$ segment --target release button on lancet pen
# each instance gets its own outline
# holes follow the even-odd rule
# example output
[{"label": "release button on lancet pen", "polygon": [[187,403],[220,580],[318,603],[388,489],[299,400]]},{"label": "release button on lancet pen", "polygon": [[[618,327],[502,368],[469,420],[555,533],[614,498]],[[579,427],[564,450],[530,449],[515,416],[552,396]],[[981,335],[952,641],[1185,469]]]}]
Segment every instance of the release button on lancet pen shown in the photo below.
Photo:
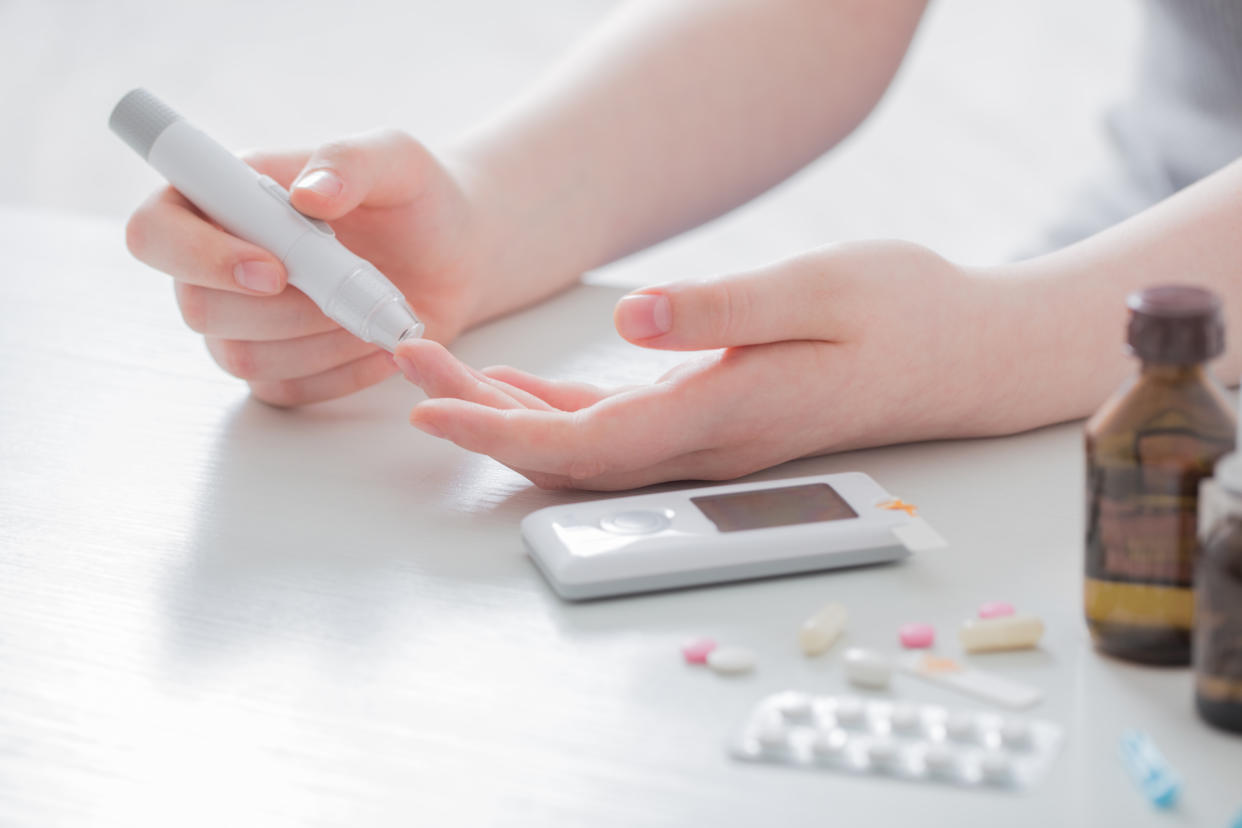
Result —
[{"label": "release button on lancet pen", "polygon": [[310,225],[313,229],[322,234],[333,238],[335,234],[331,226],[324,221],[307,216],[294,208],[291,202],[289,193],[273,179],[263,174],[259,179],[262,188],[289,208]]}]

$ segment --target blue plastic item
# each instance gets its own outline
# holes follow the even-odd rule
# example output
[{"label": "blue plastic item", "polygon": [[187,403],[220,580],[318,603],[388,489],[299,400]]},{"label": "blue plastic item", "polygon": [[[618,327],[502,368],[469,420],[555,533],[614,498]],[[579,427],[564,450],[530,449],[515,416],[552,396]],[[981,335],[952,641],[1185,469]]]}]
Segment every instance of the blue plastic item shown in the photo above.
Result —
[{"label": "blue plastic item", "polygon": [[1148,800],[1157,808],[1166,809],[1173,807],[1177,800],[1181,789],[1181,780],[1147,734],[1141,731],[1132,729],[1123,733],[1120,744],[1122,760],[1133,779]]}]

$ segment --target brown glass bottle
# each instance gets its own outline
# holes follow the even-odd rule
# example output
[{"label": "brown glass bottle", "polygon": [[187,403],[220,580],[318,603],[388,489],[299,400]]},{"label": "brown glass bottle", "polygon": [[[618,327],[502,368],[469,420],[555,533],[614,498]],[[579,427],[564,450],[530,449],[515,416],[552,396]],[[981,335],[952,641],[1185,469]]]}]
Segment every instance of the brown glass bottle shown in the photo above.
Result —
[{"label": "brown glass bottle", "polygon": [[1200,537],[1203,542],[1195,574],[1195,615],[1194,652],[1196,706],[1202,718],[1217,727],[1242,732],[1242,457],[1235,453],[1218,462],[1214,479],[1204,481],[1200,496]]},{"label": "brown glass bottle", "polygon": [[1187,286],[1164,286],[1129,296],[1128,350],[1142,362],[1139,374],[1126,382],[1086,424],[1087,503],[1084,610],[1096,648],[1116,657],[1152,664],[1189,665],[1194,606],[1192,587],[1197,546],[1197,502],[1200,480],[1210,475],[1217,459],[1234,448],[1234,413],[1223,389],[1206,369],[1206,363],[1223,352],[1224,334],[1219,300],[1211,292]]}]

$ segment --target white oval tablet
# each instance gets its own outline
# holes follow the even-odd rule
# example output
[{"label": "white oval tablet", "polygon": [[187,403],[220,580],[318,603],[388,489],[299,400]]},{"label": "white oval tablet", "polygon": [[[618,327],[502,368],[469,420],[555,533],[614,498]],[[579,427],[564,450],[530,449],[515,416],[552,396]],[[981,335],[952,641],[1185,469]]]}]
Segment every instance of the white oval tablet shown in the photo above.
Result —
[{"label": "white oval tablet", "polygon": [[757,660],[754,650],[742,647],[726,647],[715,648],[707,655],[706,662],[711,669],[720,674],[739,674],[749,672],[754,669]]},{"label": "white oval tablet", "polygon": [[844,661],[846,677],[852,684],[882,690],[890,684],[893,668],[890,659],[877,652],[861,648],[851,648],[844,653]]}]

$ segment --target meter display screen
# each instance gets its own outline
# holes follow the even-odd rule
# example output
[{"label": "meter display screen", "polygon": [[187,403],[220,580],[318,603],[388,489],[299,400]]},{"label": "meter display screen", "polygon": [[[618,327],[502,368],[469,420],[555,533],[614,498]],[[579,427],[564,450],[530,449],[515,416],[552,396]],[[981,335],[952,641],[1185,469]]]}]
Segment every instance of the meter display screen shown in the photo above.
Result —
[{"label": "meter display screen", "polygon": [[828,484],[813,484],[764,489],[690,498],[691,502],[711,520],[721,532],[750,530],[808,523],[842,520],[859,517],[848,503]]}]

